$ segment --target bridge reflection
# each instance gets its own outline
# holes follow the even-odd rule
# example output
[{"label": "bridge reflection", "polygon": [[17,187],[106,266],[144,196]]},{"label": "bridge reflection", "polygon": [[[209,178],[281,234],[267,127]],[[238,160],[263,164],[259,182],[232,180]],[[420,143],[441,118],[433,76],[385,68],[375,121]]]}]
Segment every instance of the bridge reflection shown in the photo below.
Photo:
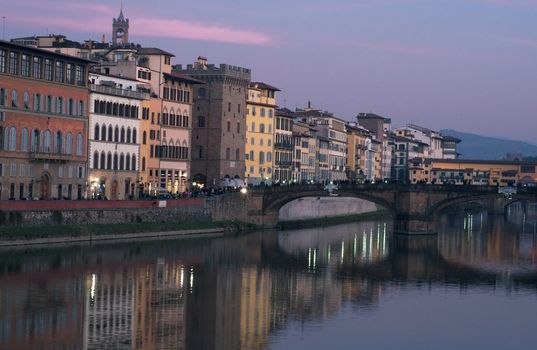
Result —
[{"label": "bridge reflection", "polygon": [[[411,237],[392,235],[392,223],[380,221],[288,232],[260,233],[237,237],[112,245],[36,251],[3,251],[0,257],[0,349],[266,349],[274,336],[294,325],[317,322],[335,316],[347,304],[366,312],[374,310],[401,280],[413,283],[446,283],[463,286],[486,285],[536,290],[536,241],[533,235],[520,235],[512,224],[493,221],[478,213],[442,219],[439,236]],[[515,270],[516,265],[525,265],[525,269]]]}]

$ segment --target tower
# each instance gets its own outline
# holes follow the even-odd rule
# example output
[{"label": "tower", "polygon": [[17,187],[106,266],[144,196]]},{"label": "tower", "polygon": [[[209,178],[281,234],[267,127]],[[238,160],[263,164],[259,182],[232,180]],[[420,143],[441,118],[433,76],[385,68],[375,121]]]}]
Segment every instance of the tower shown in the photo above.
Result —
[{"label": "tower", "polygon": [[114,45],[124,45],[128,44],[129,18],[125,19],[122,10],[122,5],[121,7],[120,13],[117,19],[115,17],[113,20],[113,24],[112,41]]}]

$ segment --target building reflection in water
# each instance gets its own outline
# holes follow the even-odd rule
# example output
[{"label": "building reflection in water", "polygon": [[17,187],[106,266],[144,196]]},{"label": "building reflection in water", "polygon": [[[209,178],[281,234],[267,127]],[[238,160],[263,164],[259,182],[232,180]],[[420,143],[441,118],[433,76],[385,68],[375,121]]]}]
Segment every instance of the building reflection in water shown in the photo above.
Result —
[{"label": "building reflection in water", "polygon": [[523,267],[530,270],[536,267],[536,243],[534,234],[520,234],[512,224],[524,216],[514,206],[507,221],[493,220],[480,213],[441,217],[439,239],[414,240],[391,236],[392,226],[388,221],[365,222],[333,227],[283,232],[268,232],[214,239],[166,241],[46,250],[28,253],[23,251],[0,255],[0,349],[126,349],[145,350],[190,349],[203,350],[268,349],[275,337],[290,327],[314,326],[324,320],[334,317],[347,306],[367,313],[376,308],[382,296],[401,285],[401,281],[453,281],[463,274],[465,283],[491,278],[472,271],[479,269]]}]

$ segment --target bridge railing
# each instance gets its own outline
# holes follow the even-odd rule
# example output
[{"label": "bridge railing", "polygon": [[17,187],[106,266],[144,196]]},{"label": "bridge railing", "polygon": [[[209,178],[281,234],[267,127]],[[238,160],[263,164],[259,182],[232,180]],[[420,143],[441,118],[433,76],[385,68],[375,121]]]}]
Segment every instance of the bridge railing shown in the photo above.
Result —
[{"label": "bridge railing", "polygon": [[[446,192],[461,193],[484,194],[493,194],[498,193],[498,188],[494,186],[466,185],[411,184],[392,184],[388,183],[366,184],[344,183],[338,183],[336,192],[341,191],[353,192],[356,191],[396,191],[403,192],[407,191],[424,192]],[[291,184],[289,185],[252,187],[251,192],[256,193],[266,193],[307,192],[320,191],[325,190],[325,185],[321,184]],[[526,187],[517,189],[519,194],[537,194],[537,188]]]}]

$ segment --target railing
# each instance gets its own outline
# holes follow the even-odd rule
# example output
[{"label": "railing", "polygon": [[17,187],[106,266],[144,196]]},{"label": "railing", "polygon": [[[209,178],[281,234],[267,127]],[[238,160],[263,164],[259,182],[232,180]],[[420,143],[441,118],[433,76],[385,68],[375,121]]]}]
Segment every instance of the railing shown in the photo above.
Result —
[{"label": "railing", "polygon": [[274,145],[275,148],[293,149],[294,149],[294,147],[292,143],[290,142],[275,142]]},{"label": "railing", "polygon": [[90,90],[101,93],[124,97],[130,98],[141,99],[149,99],[151,96],[147,93],[111,87],[104,85],[90,84]]},{"label": "railing", "polygon": [[292,161],[277,161],[275,162],[276,166],[283,167],[288,167],[292,166]]}]

